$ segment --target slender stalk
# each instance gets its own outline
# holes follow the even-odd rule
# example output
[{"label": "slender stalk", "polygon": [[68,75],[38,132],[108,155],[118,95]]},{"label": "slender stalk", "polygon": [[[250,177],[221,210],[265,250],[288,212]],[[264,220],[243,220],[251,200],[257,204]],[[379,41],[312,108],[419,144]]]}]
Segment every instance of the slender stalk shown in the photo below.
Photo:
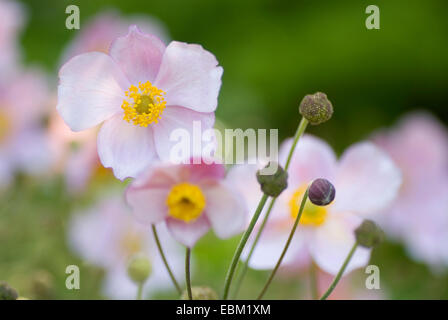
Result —
[{"label": "slender stalk", "polygon": [[232,259],[230,266],[227,273],[225,283],[223,296],[223,300],[226,300],[228,296],[230,287],[235,271],[236,267],[238,263],[242,252],[247,242],[250,235],[254,228],[257,221],[268,198],[269,197],[264,193],[259,203],[255,213],[251,220],[248,228],[243,235],[240,241]]},{"label": "slender stalk", "polygon": [[313,261],[310,266],[309,273],[310,271],[310,280],[311,296],[313,300],[318,300],[319,298],[318,282],[317,275],[317,268]]},{"label": "slender stalk", "polygon": [[138,284],[137,295],[136,299],[138,300],[142,300],[143,284],[144,284],[143,282]]},{"label": "slender stalk", "polygon": [[344,262],[333,281],[328,289],[322,296],[319,300],[326,300],[335,288],[337,284],[342,276],[349,262],[353,256],[357,248],[358,244],[356,241],[349,253]]},{"label": "slender stalk", "polygon": [[161,245],[158,235],[155,225],[152,225],[152,232],[160,254],[166,269],[175,287],[179,294],[179,295],[182,294],[182,290],[177,281],[169,265]]},{"label": "slender stalk", "polygon": [[285,166],[284,168],[286,172],[288,169],[294,153],[294,151],[298,142],[305,131],[308,124],[308,122],[303,116],[296,131],[294,138],[293,143],[289,152],[286,163],[285,162]]},{"label": "slender stalk", "polygon": [[[248,265],[257,244],[261,236],[269,217],[277,198],[272,198],[269,205],[261,225],[253,242],[251,248],[247,257],[243,263],[242,270],[239,278],[238,279],[237,285],[234,296],[236,297],[241,286],[248,269]],[[287,172],[290,165],[291,160],[298,142],[305,131],[308,124],[308,122],[303,116],[296,131],[294,138],[293,143],[288,154],[284,169]]]},{"label": "slender stalk", "polygon": [[190,262],[191,250],[188,246],[186,249],[186,252],[185,267],[186,279],[186,285],[188,297],[189,301],[193,299],[192,294],[191,284],[190,271]]},{"label": "slender stalk", "polygon": [[262,232],[267,222],[270,211],[271,211],[274,204],[276,198],[272,198],[269,205],[267,210],[267,214],[264,217],[261,225],[251,246],[251,248],[248,254],[248,255],[244,261],[239,263],[242,267],[242,269],[237,281],[236,288],[234,294],[234,298],[236,298],[243,282],[245,276],[248,270],[248,265],[249,261],[253,254],[255,250],[255,246],[262,234]]},{"label": "slender stalk", "polygon": [[283,259],[288,249],[296,230],[303,212],[308,196],[308,187],[307,189],[303,196],[299,210],[292,229],[290,233],[284,248],[280,256],[265,285],[262,290],[257,299],[259,300],[262,299],[262,298],[269,287],[277,271],[280,266]]}]

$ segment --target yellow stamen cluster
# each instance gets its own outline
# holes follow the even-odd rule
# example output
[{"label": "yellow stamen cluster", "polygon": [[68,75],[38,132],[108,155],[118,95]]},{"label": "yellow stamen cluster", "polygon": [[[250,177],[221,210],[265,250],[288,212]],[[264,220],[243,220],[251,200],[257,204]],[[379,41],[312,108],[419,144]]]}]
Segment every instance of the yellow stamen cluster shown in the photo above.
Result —
[{"label": "yellow stamen cluster", "polygon": [[120,240],[120,248],[125,255],[127,256],[131,256],[142,251],[143,247],[143,239],[141,235],[132,231],[133,230],[129,230],[123,234]]},{"label": "yellow stamen cluster", "polygon": [[188,223],[193,221],[197,219],[202,213],[206,203],[205,197],[199,187],[193,184],[187,183],[181,183],[172,187],[170,192],[167,197],[166,201],[169,211],[169,215],[177,219],[183,220]]},{"label": "yellow stamen cluster", "polygon": [[129,89],[125,93],[128,98],[124,100],[121,107],[124,111],[124,120],[135,125],[146,127],[153,122],[157,123],[160,119],[166,104],[164,97],[165,92],[152,85],[148,80],[146,83],[139,82],[138,86],[131,85]]},{"label": "yellow stamen cluster", "polygon": [[6,114],[4,114],[0,109],[0,142],[4,140],[8,134],[11,128],[9,119],[8,118]]},{"label": "yellow stamen cluster", "polygon": [[[307,200],[300,220],[300,224],[314,226],[318,226],[325,222],[327,215],[327,208],[322,206],[317,206]],[[303,196],[307,189],[307,185],[302,185],[295,191],[289,202],[290,209],[290,213],[293,219],[297,217],[300,207]]]}]

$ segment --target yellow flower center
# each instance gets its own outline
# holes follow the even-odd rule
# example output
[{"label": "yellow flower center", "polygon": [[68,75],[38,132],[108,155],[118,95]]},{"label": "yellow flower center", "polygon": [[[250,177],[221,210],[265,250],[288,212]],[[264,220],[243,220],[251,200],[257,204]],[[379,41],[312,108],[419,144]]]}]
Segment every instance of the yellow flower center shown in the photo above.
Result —
[{"label": "yellow flower center", "polygon": [[7,136],[11,128],[10,122],[6,114],[0,110],[0,142],[2,142]]},{"label": "yellow flower center", "polygon": [[206,199],[201,190],[198,186],[192,184],[186,183],[181,183],[174,186],[167,197],[166,201],[169,211],[169,215],[177,219],[183,220],[188,223],[193,221],[197,219],[202,213],[206,203]]},{"label": "yellow flower center", "polygon": [[154,86],[148,81],[144,83],[139,82],[138,86],[131,85],[128,91],[124,92],[128,98],[124,100],[121,107],[124,111],[124,120],[135,125],[146,127],[153,122],[157,123],[161,117],[162,113],[165,108],[166,102],[163,96],[166,93]]},{"label": "yellow flower center", "polygon": [[[327,215],[327,208],[325,207],[315,205],[308,200],[307,199],[300,221],[300,223],[304,225],[317,226],[321,225],[326,219]],[[295,191],[289,202],[291,216],[295,219],[297,216],[299,211],[303,196],[307,189],[307,185],[302,185]]]}]

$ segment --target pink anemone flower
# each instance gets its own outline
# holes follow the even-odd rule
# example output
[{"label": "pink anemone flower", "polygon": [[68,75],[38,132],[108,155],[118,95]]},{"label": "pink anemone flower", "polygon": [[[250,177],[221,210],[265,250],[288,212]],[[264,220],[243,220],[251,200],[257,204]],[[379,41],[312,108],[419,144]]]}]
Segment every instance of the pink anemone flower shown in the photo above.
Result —
[{"label": "pink anemone flower", "polygon": [[222,69],[214,56],[199,45],[189,44],[173,41],[167,46],[155,36],[142,33],[135,26],[131,26],[127,36],[119,38],[113,42],[108,54],[97,52],[84,53],[71,59],[61,68],[59,73],[58,102],[57,109],[64,120],[73,131],[81,131],[103,123],[98,134],[97,144],[99,157],[104,166],[112,168],[116,177],[122,180],[128,177],[134,177],[154,161],[161,160],[170,161],[172,146],[177,143],[169,138],[175,129],[183,129],[192,134],[194,122],[199,122],[204,130],[214,127],[214,112],[217,106],[217,99],[221,84]]},{"label": "pink anemone flower", "polygon": [[36,70],[17,73],[13,76],[8,77],[8,81],[4,80],[0,82],[0,186],[7,186],[12,179],[15,172],[22,172],[33,175],[39,175],[45,173],[49,170],[52,160],[49,152],[50,148],[47,135],[44,129],[43,122],[47,112],[47,105],[49,94],[48,85],[44,75]]},{"label": "pink anemone flower", "polygon": [[193,247],[197,240],[207,233],[211,227],[219,238],[227,238],[242,231],[246,223],[246,207],[242,198],[225,179],[225,167],[220,164],[207,164],[203,163],[197,164],[185,164],[173,165],[169,164],[153,166],[146,171],[133,182],[126,191],[126,198],[128,203],[132,208],[136,219],[147,225],[159,223],[165,221],[169,230],[175,239],[188,247]]},{"label": "pink anemone flower", "polygon": [[[155,293],[165,290],[173,290],[174,288],[160,256],[151,231],[135,221],[122,197],[118,193],[102,198],[89,209],[77,213],[72,216],[69,224],[68,241],[71,248],[87,263],[105,269],[105,276],[102,290],[106,296],[115,299],[135,299],[137,286],[132,282],[127,273],[127,267],[131,258],[136,255],[144,255],[150,260],[152,267],[152,272],[145,284],[143,291],[145,297],[152,297]],[[183,279],[183,253],[180,246],[168,233],[164,225],[160,225],[157,230],[163,245],[165,253],[172,269],[178,279]]]},{"label": "pink anemone flower", "polygon": [[381,223],[388,235],[393,238],[404,242],[411,256],[415,259],[426,263],[436,268],[442,268],[448,265],[448,196],[448,131],[432,115],[425,113],[413,113],[403,118],[395,129],[388,131],[381,131],[374,135],[373,141],[391,156],[403,172],[403,183],[396,200],[391,207],[387,209],[381,217]]},{"label": "pink anemone flower", "polygon": [[[313,261],[324,271],[335,275],[355,242],[354,231],[365,218],[372,218],[394,200],[401,183],[401,173],[390,158],[382,151],[369,142],[358,143],[346,150],[339,161],[330,146],[322,140],[306,134],[299,142],[294,153],[289,170],[287,189],[278,197],[266,227],[250,261],[250,267],[257,269],[269,269],[273,268],[284,246],[298,212],[301,200],[308,185],[316,178],[325,178],[332,182],[336,189],[336,197],[333,203],[324,207],[316,206],[308,201],[291,245],[283,261],[285,267],[291,266],[306,267]],[[359,246],[346,270],[346,274],[356,268],[366,265],[370,256],[370,250]],[[280,163],[284,163],[293,141],[289,138],[280,149]],[[247,247],[242,257],[247,256]]]}]

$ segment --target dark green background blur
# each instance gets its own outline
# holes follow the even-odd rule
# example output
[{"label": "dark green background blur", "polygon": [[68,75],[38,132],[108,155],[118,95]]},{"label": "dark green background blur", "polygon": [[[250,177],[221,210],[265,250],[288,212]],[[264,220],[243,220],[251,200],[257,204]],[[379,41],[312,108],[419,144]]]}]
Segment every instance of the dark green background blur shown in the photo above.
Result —
[{"label": "dark green background blur", "polygon": [[[79,5],[81,14],[81,27],[88,18],[108,8],[117,8],[124,14],[148,13],[164,21],[172,39],[200,44],[215,54],[224,69],[223,83],[216,115],[230,127],[251,128],[279,128],[280,138],[292,136],[299,121],[298,104],[305,94],[321,91],[325,92],[333,103],[335,112],[331,121],[318,127],[311,127],[309,131],[327,140],[339,152],[352,143],[368,137],[375,129],[392,125],[402,114],[415,109],[423,109],[431,111],[447,124],[448,117],[448,1],[444,0],[347,0],[293,1],[263,0],[257,1],[227,0],[101,1],[26,0],[30,20],[21,38],[27,64],[44,64],[56,84],[57,69],[62,50],[78,31],[65,29],[65,7],[70,4]],[[442,273],[434,275],[425,267],[407,260],[402,247],[392,244],[387,244],[376,250],[372,261],[380,266],[382,283],[390,298],[448,298],[448,277]],[[41,249],[34,241],[44,242],[39,236],[23,241],[28,249],[39,256],[50,247],[58,253],[49,255],[45,261],[37,257],[36,268],[47,270],[51,290],[44,293],[57,298],[98,298],[96,271],[90,270],[82,281],[85,286],[83,292],[70,292],[64,289],[64,270],[53,270],[68,260],[63,230],[55,231],[54,237],[60,237],[56,245],[52,239]],[[23,200],[21,212],[31,211],[52,223],[65,219],[73,205],[55,184],[39,188],[31,182],[20,185],[26,191],[14,196]],[[201,284],[212,284],[217,291],[221,289],[225,270],[236,242],[235,239],[227,242],[201,241],[197,250]],[[365,8],[370,4],[378,5],[381,13],[381,30],[367,30],[365,26]],[[250,291],[257,290],[267,274],[253,271],[242,296],[251,298]],[[278,290],[283,284],[281,280],[273,288],[271,298],[296,298],[289,289]],[[20,247],[9,255],[11,264],[18,259]],[[40,293],[35,288],[25,292],[38,297]],[[9,280],[14,279],[11,268],[6,268]],[[23,228],[19,221],[13,228]],[[32,225],[29,232],[38,233]],[[28,270],[24,262],[19,267]],[[1,246],[12,246],[2,242]]]}]

